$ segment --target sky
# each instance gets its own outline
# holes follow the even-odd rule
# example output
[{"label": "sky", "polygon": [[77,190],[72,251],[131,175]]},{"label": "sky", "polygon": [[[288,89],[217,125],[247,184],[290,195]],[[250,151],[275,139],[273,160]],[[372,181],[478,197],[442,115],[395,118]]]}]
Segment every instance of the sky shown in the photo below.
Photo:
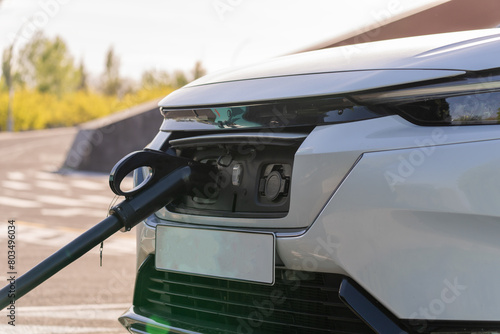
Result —
[{"label": "sky", "polygon": [[190,71],[198,59],[209,72],[229,67],[246,65],[264,59],[290,53],[352,31],[362,32],[364,28],[378,25],[390,16],[400,16],[433,3],[440,3],[447,0],[303,0],[143,0],[139,1],[123,0],[3,0],[0,4],[0,50],[4,49],[14,41],[17,49],[30,39],[36,30],[41,30],[49,37],[59,36],[64,39],[76,61],[83,61],[90,74],[96,76],[103,72],[105,55],[111,46],[120,59],[120,72],[122,76],[138,80],[143,71],[153,69],[172,71],[177,70]]}]

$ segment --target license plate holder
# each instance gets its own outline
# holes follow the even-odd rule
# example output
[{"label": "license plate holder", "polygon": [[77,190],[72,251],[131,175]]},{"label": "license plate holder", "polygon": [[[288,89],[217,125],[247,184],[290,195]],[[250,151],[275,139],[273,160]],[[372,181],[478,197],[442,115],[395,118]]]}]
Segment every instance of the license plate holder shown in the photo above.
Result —
[{"label": "license plate holder", "polygon": [[274,233],[264,232],[224,230],[218,229],[184,227],[167,225],[158,225],[156,229],[156,248],[155,265],[158,270],[171,271],[196,275],[254,282],[265,284],[274,284],[275,252],[276,237]]}]

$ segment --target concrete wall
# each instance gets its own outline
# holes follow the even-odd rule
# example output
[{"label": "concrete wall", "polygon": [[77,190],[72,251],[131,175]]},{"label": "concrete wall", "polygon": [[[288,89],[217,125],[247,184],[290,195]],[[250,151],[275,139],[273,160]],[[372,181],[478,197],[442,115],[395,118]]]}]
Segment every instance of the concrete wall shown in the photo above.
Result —
[{"label": "concrete wall", "polygon": [[156,135],[160,127],[163,118],[159,112],[158,103],[160,99],[158,99],[106,117],[85,123],[79,126],[79,130],[68,153],[62,168],[67,169],[83,171],[102,172],[109,173],[116,162],[129,153],[144,148]]}]

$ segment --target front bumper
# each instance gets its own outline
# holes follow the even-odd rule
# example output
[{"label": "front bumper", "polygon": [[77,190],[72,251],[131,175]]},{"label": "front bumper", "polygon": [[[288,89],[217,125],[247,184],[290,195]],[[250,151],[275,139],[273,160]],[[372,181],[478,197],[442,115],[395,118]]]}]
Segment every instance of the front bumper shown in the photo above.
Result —
[{"label": "front bumper", "polygon": [[345,277],[337,274],[321,273],[311,273],[282,269],[276,269],[276,282],[273,286],[159,271],[154,268],[154,256],[150,256],[139,270],[134,299],[134,306],[120,318],[120,322],[132,333],[353,333],[375,333],[339,296],[340,287]]}]

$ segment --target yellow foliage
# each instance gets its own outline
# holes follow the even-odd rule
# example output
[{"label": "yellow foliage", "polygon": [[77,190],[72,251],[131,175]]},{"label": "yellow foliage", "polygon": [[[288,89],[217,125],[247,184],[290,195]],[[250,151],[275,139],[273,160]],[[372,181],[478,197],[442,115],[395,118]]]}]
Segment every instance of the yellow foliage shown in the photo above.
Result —
[{"label": "yellow foliage", "polygon": [[[66,94],[59,98],[55,94],[41,93],[35,90],[22,89],[15,92],[13,103],[14,129],[18,131],[60,127],[72,126],[130,108],[138,104],[152,100],[166,95],[173,90],[168,87],[157,87],[153,88],[144,88],[136,92],[125,95],[120,99],[89,91],[79,91]],[[0,129],[5,130],[7,121],[8,92],[2,91],[0,94]]]}]

